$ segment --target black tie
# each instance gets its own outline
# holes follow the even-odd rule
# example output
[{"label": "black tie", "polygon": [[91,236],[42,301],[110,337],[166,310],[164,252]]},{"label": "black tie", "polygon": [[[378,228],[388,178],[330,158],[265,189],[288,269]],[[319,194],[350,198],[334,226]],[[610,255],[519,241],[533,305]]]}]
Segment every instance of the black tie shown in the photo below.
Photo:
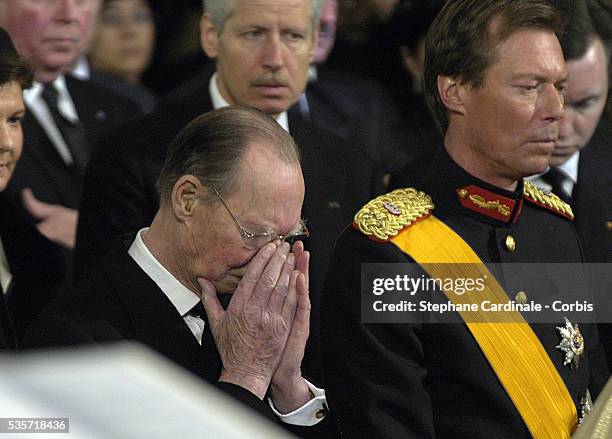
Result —
[{"label": "black tie", "polygon": [[199,302],[188,312],[189,315],[199,317],[203,320],[206,320],[206,317],[205,310],[201,301],[197,301]]},{"label": "black tie", "polygon": [[78,173],[82,176],[88,161],[90,152],[87,143],[85,129],[80,121],[73,122],[65,118],[58,109],[58,95],[57,91],[52,84],[43,84],[42,96],[48,107],[53,119],[72,155],[73,161]]},{"label": "black tie", "polygon": [[540,177],[545,181],[552,186],[552,192],[559,196],[561,199],[567,203],[571,203],[571,195],[565,190],[564,186],[564,182],[570,180],[570,177],[562,171],[555,167],[551,166],[547,172]]}]

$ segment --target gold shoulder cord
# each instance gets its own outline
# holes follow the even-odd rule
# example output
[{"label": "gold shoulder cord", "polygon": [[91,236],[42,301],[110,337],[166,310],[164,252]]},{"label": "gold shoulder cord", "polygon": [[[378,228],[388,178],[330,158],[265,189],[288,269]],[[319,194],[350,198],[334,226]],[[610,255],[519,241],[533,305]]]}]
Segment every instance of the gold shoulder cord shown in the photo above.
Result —
[{"label": "gold shoulder cord", "polygon": [[573,220],[574,216],[571,206],[562,200],[556,195],[553,193],[547,193],[540,188],[525,180],[524,185],[524,190],[525,196],[533,200],[567,216]]},{"label": "gold shoulder cord", "polygon": [[429,215],[434,208],[433,200],[423,192],[412,188],[398,189],[369,201],[354,217],[354,225],[364,234],[372,238],[382,241],[386,241],[397,234],[406,227]]}]

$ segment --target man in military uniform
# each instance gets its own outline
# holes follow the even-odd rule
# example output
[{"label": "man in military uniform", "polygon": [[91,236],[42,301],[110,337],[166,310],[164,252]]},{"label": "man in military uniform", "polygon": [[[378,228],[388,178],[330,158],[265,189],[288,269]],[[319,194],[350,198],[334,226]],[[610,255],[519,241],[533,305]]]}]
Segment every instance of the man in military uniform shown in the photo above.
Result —
[{"label": "man in military uniform", "polygon": [[[590,406],[589,394],[595,399],[608,376],[595,325],[576,325],[560,316],[557,323],[528,324],[520,312],[507,311],[501,324],[477,312],[468,317],[460,312],[461,324],[399,323],[363,323],[360,300],[361,263],[417,263],[432,277],[456,277],[457,263],[469,262],[493,270],[491,263],[583,262],[570,206],[554,195],[523,181],[523,177],[546,170],[559,132],[566,75],[562,52],[556,35],[560,20],[554,9],[544,0],[458,0],[448,2],[433,24],[426,42],[425,96],[444,137],[444,145],[417,190],[401,189],[371,201],[355,217],[355,222],[338,241],[323,294],[322,315],[323,364],[328,400],[337,413],[344,437],[463,438],[569,438]],[[530,293],[509,288],[517,283],[516,274],[506,269],[504,278],[490,281],[480,297],[495,302],[527,300]],[[444,294],[454,303],[472,299],[444,290]]]}]

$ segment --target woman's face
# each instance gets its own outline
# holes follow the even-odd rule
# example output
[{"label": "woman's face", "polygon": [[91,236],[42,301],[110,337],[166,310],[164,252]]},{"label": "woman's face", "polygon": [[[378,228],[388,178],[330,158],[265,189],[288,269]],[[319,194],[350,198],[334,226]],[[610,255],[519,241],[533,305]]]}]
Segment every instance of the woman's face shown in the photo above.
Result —
[{"label": "woman's face", "polygon": [[94,69],[118,75],[131,82],[138,82],[142,74],[149,64],[154,46],[155,28],[152,12],[145,0],[112,0],[105,3],[91,41],[89,52],[90,63]]},{"label": "woman's face", "polygon": [[22,152],[23,142],[23,135],[21,121],[25,113],[25,108],[22,95],[22,87],[17,81],[11,81],[0,86],[0,192],[5,189],[12,175],[18,160]]}]

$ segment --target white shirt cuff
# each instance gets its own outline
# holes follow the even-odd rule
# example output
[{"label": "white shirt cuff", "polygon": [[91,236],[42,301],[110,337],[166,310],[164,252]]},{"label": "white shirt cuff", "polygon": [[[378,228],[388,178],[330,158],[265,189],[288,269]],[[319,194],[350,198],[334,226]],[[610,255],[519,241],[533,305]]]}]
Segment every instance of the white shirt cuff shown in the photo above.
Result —
[{"label": "white shirt cuff", "polygon": [[293,425],[302,426],[312,426],[317,424],[324,419],[327,413],[327,405],[325,393],[325,390],[316,387],[307,380],[305,380],[308,387],[314,396],[312,399],[302,406],[287,414],[282,414],[277,411],[271,398],[268,399],[269,404],[273,412],[282,422]]}]

